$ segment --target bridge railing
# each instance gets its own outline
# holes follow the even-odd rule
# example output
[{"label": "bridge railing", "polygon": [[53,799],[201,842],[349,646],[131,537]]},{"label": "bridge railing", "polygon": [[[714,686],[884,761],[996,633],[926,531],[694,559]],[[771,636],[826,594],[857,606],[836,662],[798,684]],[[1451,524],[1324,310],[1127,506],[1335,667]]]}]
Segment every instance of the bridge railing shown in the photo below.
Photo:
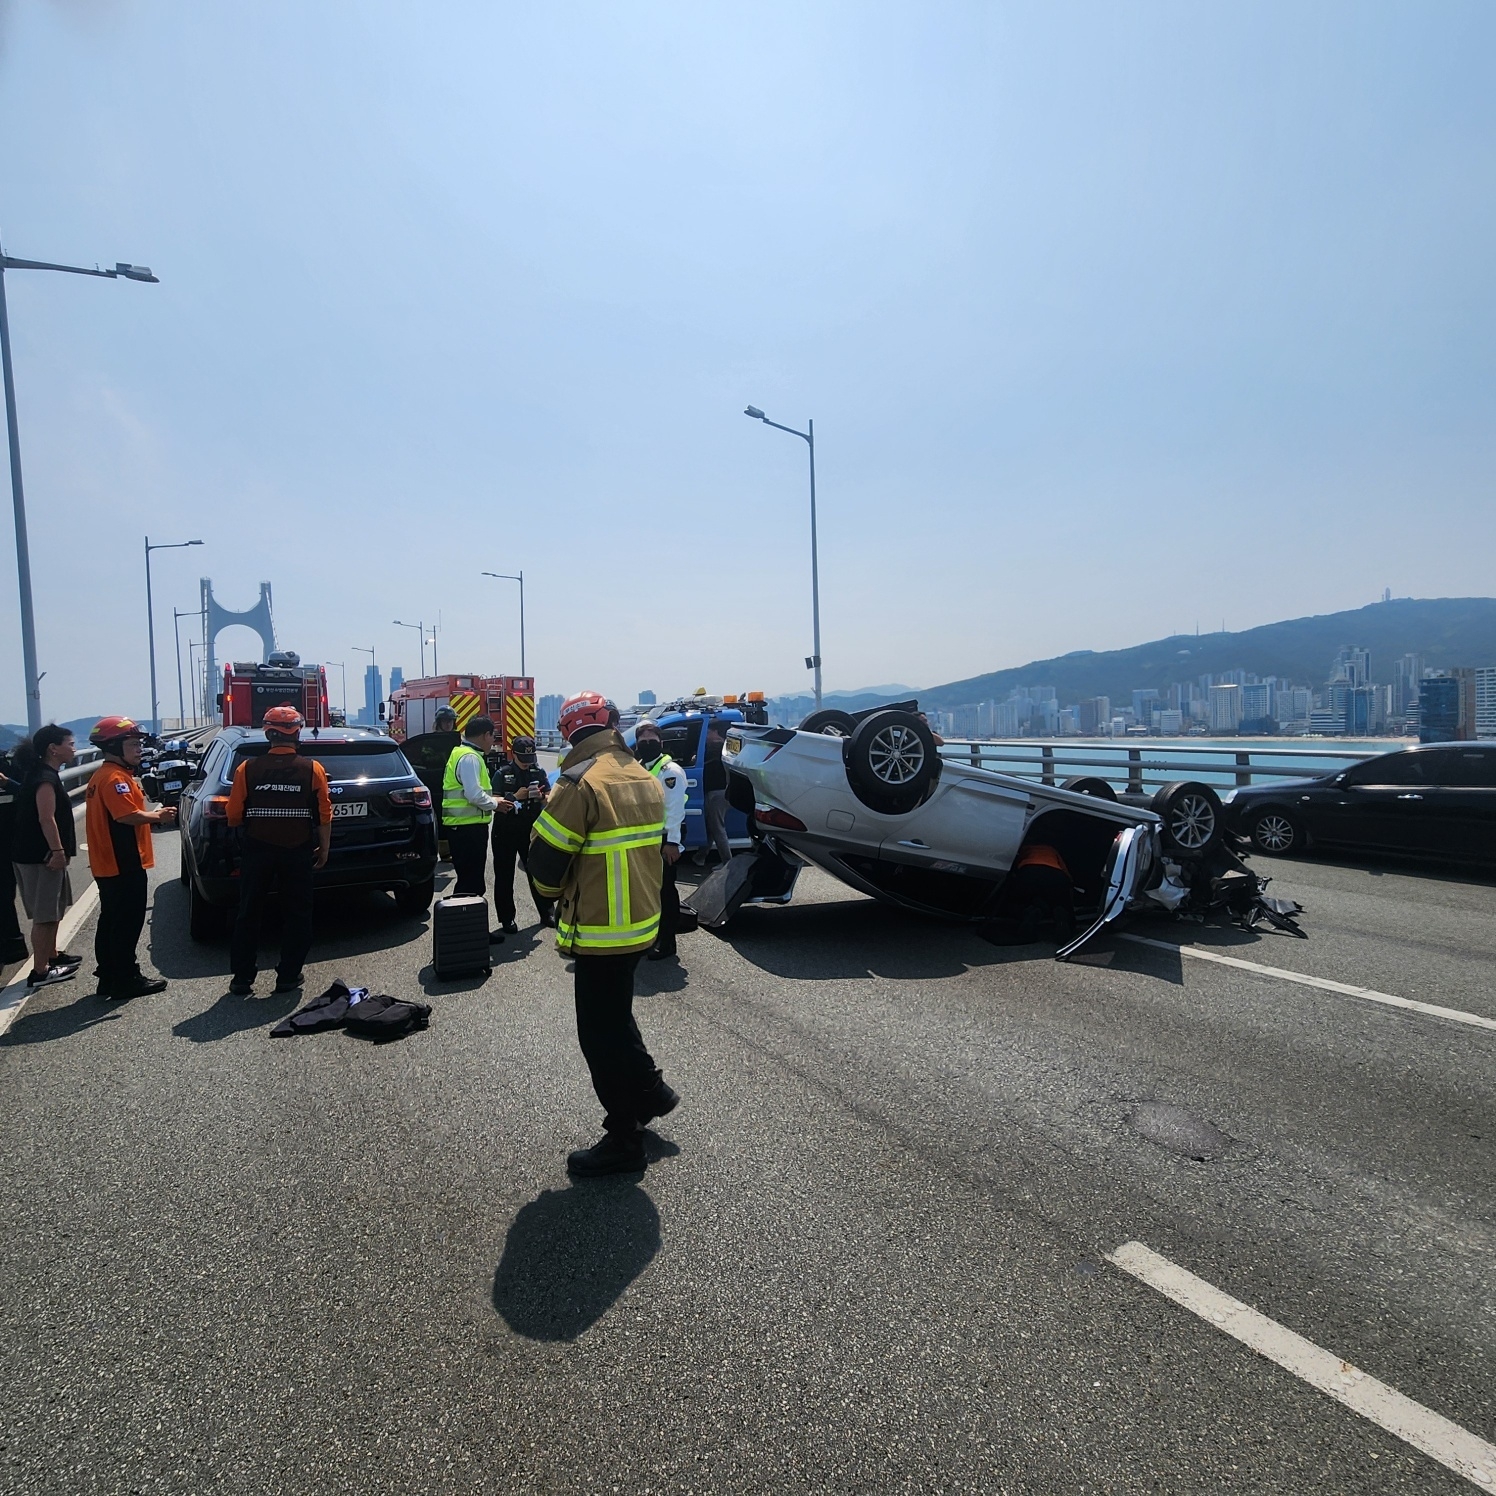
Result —
[{"label": "bridge railing", "polygon": [[1067,743],[1063,740],[947,740],[940,751],[943,757],[1054,786],[1079,775],[1105,779],[1123,794],[1144,795],[1163,784],[1188,777],[1224,790],[1276,778],[1300,778],[1329,773],[1391,750],[1359,750],[1322,748],[1317,745],[1293,747],[1227,747],[1130,740],[1113,745],[1094,742]]}]

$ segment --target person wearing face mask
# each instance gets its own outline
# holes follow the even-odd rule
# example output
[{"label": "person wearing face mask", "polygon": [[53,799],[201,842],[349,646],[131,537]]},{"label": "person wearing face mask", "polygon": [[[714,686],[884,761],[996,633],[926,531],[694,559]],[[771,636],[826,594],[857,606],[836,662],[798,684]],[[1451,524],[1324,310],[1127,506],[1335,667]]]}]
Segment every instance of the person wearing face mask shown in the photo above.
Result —
[{"label": "person wearing face mask", "polygon": [[500,798],[499,811],[494,815],[491,833],[494,875],[494,898],[496,915],[504,932],[515,933],[517,929],[513,884],[516,859],[526,871],[527,881],[542,927],[553,923],[553,902],[538,891],[528,876],[530,839],[536,822],[545,806],[550,787],[547,774],[537,763],[535,739],[517,735],[511,742],[509,754],[493,771],[494,789]]},{"label": "person wearing face mask", "polygon": [[137,947],[146,917],[148,897],[148,870],[155,864],[151,828],[176,824],[176,808],[149,811],[137,776],[145,730],[128,717],[115,715],[101,719],[90,735],[90,742],[101,750],[104,760],[87,785],[85,822],[90,866],[99,892],[100,908],[95,940],[100,996],[120,1000],[162,992],[168,986],[164,979],[146,977],[138,964]]},{"label": "person wearing face mask", "polygon": [[666,752],[660,728],[653,721],[645,720],[635,730],[635,755],[639,762],[660,784],[665,796],[665,829],[662,841],[661,923],[658,939],[646,958],[651,961],[673,959],[677,956],[676,938],[680,907],[676,878],[676,865],[682,853],[687,792],[685,772]]}]

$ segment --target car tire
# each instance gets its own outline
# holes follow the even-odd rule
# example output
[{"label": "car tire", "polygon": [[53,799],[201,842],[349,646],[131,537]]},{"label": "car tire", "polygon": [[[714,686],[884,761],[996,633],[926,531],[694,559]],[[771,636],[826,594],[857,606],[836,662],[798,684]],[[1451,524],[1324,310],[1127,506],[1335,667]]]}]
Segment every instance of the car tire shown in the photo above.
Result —
[{"label": "car tire", "polygon": [[424,918],[429,911],[435,892],[435,880],[433,878],[395,890],[394,897],[397,909],[402,916],[410,918]]},{"label": "car tire", "polygon": [[1181,781],[1164,785],[1154,794],[1149,808],[1164,821],[1164,842],[1169,849],[1187,855],[1201,855],[1219,844],[1223,828],[1222,802],[1214,788],[1196,781]]},{"label": "car tire", "polygon": [[797,730],[850,739],[857,726],[856,720],[848,713],[834,709],[824,709],[812,713],[804,719]]},{"label": "car tire", "polygon": [[226,911],[208,901],[202,894],[195,883],[189,882],[189,932],[191,939],[197,942],[209,942],[222,937],[227,923]]},{"label": "car tire", "polygon": [[1254,850],[1273,856],[1289,856],[1303,850],[1306,840],[1304,831],[1295,818],[1286,810],[1275,806],[1268,806],[1256,812],[1250,824],[1249,835]]},{"label": "car tire", "polygon": [[728,772],[726,793],[729,806],[747,816],[752,817],[756,801],[753,785],[746,775],[733,771]]},{"label": "car tire", "polygon": [[1076,776],[1065,780],[1059,787],[1063,790],[1090,796],[1115,803],[1118,799],[1115,789],[1107,780],[1093,776]]},{"label": "car tire", "polygon": [[845,756],[848,778],[855,795],[872,809],[888,814],[904,814],[923,802],[939,777],[940,763],[934,736],[926,724],[909,712],[886,710],[873,713],[858,723],[846,747]]}]

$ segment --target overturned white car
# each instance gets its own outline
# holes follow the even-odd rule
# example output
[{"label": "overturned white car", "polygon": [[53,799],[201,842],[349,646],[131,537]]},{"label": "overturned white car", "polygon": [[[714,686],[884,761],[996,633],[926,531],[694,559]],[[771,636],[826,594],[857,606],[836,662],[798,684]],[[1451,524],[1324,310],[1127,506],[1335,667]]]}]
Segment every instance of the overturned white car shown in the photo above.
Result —
[{"label": "overturned white car", "polygon": [[1193,782],[1166,785],[1145,809],[1121,804],[1105,780],[1084,778],[1055,788],[942,756],[914,701],[850,716],[822,712],[799,728],[733,725],[724,748],[731,802],[751,817],[756,849],[715,872],[690,900],[703,924],[719,928],[743,902],[789,902],[800,867],[811,862],[868,895],[947,920],[986,921],[998,914],[1006,880],[1026,846],[1040,843],[1060,853],[1072,880],[1083,932],[1060,948],[1058,958],[1070,957],[1131,908],[1175,909],[1188,899],[1221,903],[1224,889],[1245,914],[1247,899],[1259,904],[1263,886],[1223,844],[1220,800],[1209,786]]}]

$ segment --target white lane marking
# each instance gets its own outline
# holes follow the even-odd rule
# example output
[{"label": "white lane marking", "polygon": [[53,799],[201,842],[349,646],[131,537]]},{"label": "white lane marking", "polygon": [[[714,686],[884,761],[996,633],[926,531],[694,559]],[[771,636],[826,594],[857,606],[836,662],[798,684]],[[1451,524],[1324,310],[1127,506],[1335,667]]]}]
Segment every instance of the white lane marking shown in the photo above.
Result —
[{"label": "white lane marking", "polygon": [[1134,1240],[1106,1255],[1108,1261],[1210,1324],[1465,1478],[1491,1489],[1496,1486],[1496,1447],[1237,1300]]},{"label": "white lane marking", "polygon": [[[0,992],[0,1036],[7,1032],[22,1011],[27,1001],[26,978],[32,968],[32,962],[28,957],[12,979]],[[90,883],[78,900],[65,913],[58,930],[58,948],[64,950],[80,926],[92,913],[99,900],[97,883]]]},{"label": "white lane marking", "polygon": [[1427,1003],[1294,971],[1265,965],[1185,945],[1124,933],[1120,933],[1119,938],[1192,958],[1228,966],[1314,988],[1325,990],[1472,1026],[1496,1030],[1496,1020],[1464,1011]]}]

